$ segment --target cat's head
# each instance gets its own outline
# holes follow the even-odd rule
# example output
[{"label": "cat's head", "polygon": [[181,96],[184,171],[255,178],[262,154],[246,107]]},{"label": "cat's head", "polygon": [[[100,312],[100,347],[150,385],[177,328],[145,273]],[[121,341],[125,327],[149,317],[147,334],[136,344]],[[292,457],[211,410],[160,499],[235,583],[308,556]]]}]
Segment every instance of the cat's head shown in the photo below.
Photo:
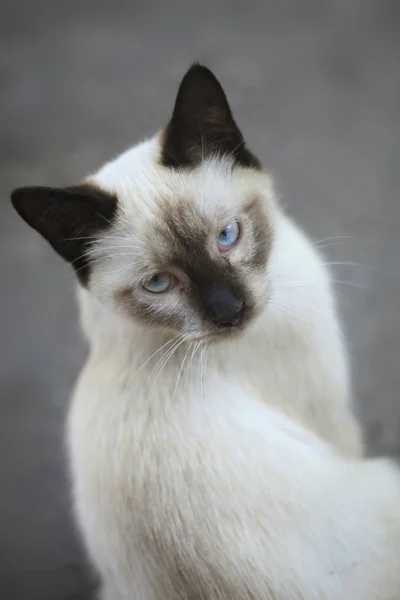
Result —
[{"label": "cat's head", "polygon": [[151,139],[136,146],[106,165],[80,185],[62,189],[34,187],[17,189],[12,195],[13,205],[24,220],[46,238],[57,252],[73,266],[81,283],[104,304],[130,318],[153,327],[172,329],[192,339],[212,339],[239,331],[264,308],[269,291],[268,258],[274,234],[275,209],[270,179],[246,146],[242,135],[234,120],[222,86],[208,69],[197,64],[191,67],[181,82],[170,123]]}]

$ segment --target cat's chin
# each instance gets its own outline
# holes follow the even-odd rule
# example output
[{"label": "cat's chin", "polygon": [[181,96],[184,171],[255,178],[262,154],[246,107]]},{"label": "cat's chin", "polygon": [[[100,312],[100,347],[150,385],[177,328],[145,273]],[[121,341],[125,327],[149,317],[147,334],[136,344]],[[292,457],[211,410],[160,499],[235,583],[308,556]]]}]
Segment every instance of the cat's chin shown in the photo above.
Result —
[{"label": "cat's chin", "polygon": [[246,323],[242,325],[238,326],[229,329],[229,330],[221,332],[222,333],[212,335],[206,343],[210,344],[216,344],[239,339],[244,335],[247,329]]},{"label": "cat's chin", "polygon": [[255,320],[255,315],[251,319],[247,319],[242,323],[238,325],[225,327],[217,327],[212,330],[202,334],[193,336],[190,340],[190,342],[199,342],[204,345],[212,345],[239,339],[247,333],[250,329]]}]

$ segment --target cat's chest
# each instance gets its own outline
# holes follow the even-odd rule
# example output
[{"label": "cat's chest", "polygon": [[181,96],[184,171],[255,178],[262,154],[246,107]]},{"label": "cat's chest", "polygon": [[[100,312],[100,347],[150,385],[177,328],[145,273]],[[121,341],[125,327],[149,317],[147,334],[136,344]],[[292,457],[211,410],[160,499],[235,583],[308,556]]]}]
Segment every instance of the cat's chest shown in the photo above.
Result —
[{"label": "cat's chest", "polygon": [[108,478],[120,478],[124,481],[140,481],[142,475],[157,470],[162,473],[168,470],[169,463],[176,465],[184,462],[192,450],[196,440],[203,440],[209,431],[214,432],[226,426],[226,416],[224,412],[237,398],[240,389],[233,385],[225,385],[220,378],[198,381],[187,373],[171,372],[157,379],[145,372],[140,377],[125,379],[116,373],[114,377],[104,377],[105,369],[88,367],[83,373],[76,389],[70,411],[68,429],[70,445],[82,464],[88,465],[88,469],[92,472],[108,470]]}]

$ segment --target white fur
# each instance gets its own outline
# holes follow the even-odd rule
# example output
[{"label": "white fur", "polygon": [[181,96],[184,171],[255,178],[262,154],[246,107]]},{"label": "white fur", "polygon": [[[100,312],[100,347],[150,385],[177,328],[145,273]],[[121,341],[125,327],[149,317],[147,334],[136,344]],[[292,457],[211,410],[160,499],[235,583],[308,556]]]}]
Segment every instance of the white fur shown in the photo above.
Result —
[{"label": "white fur", "polygon": [[172,345],[170,333],[136,324],[114,306],[113,293],[124,282],[129,271],[128,259],[117,255],[95,269],[89,291],[80,290],[82,324],[91,346],[90,356],[77,385],[69,417],[68,438],[77,518],[91,557],[103,580],[105,600],[254,599],[396,600],[400,586],[400,477],[391,463],[362,460],[359,428],[351,412],[347,367],[328,276],[319,254],[276,204],[269,176],[239,168],[231,177],[221,163],[210,161],[191,173],[179,174],[157,166],[158,138],[137,146],[90,178],[105,189],[116,192],[123,207],[119,224],[126,244],[130,221],[136,231],[151,214],[154,195],[188,194],[208,210],[207,202],[233,208],[249,190],[263,195],[275,236],[264,276],[270,295],[261,314],[240,336],[206,347],[182,343],[161,370],[157,362]]}]

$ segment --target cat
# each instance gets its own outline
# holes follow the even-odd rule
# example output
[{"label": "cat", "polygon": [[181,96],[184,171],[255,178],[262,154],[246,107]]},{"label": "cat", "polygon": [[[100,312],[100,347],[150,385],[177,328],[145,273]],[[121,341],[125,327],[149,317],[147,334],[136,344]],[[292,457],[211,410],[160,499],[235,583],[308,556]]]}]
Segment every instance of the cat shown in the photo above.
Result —
[{"label": "cat", "polygon": [[395,599],[400,585],[397,563],[400,546],[400,476],[390,461],[364,459],[361,430],[352,410],[347,359],[328,273],[321,255],[279,205],[270,175],[248,148],[235,121],[222,86],[210,70],[196,63],[188,70],[179,87],[171,119],[164,129],[116,158],[76,186],[60,189],[38,187],[17,189],[11,194],[14,208],[76,270],[82,327],[90,346],[89,357],[76,385],[68,420],[67,434],[76,516],[90,556],[101,577],[103,600],[254,599]]}]

